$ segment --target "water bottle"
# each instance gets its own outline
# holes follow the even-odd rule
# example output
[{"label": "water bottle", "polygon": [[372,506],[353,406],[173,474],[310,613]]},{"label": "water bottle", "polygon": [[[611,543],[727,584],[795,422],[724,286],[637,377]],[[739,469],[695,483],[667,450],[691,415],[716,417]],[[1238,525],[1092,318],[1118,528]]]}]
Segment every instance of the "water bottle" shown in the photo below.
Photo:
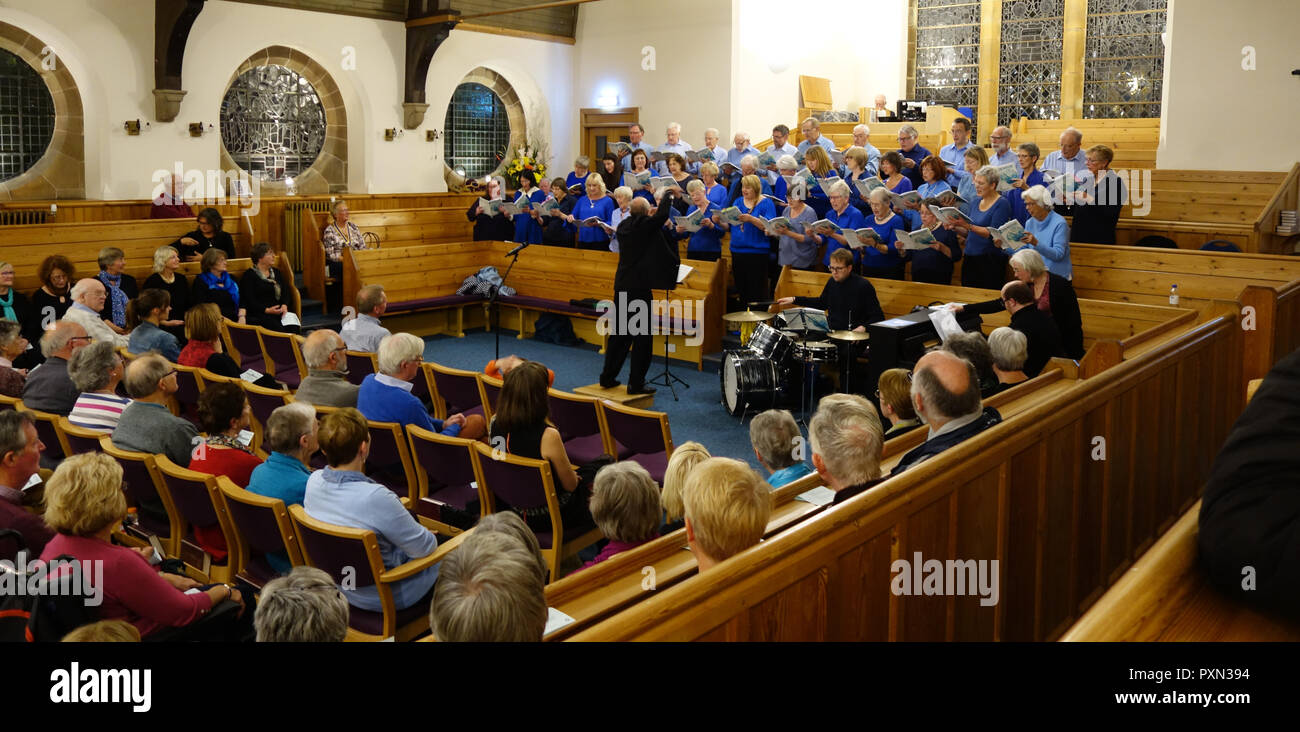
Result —
[{"label": "water bottle", "polygon": [[1179,306],[1180,298],[1178,292],[1178,285],[1174,284],[1171,288],[1169,298],[1169,305],[1175,307]]},{"label": "water bottle", "polygon": [[123,531],[138,527],[139,523],[138,508],[134,507],[129,507],[126,516],[123,520]]}]

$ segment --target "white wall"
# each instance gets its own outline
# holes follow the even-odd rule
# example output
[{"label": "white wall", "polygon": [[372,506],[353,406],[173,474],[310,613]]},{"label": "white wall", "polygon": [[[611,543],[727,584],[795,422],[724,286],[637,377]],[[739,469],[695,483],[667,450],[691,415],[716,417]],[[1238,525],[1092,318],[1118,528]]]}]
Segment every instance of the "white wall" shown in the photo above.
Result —
[{"label": "white wall", "polygon": [[[183,88],[188,92],[173,123],[153,121],[153,4],[133,0],[9,0],[0,9],[0,20],[17,25],[50,44],[75,77],[85,110],[86,188],[88,198],[129,199],[149,196],[153,171],[181,165],[186,169],[219,169],[221,137],[217,131],[199,138],[188,137],[188,122],[217,123],[222,98],[236,67],[250,55],[271,45],[285,45],[305,53],[331,73],[343,96],[348,119],[349,190],[356,192],[411,192],[444,190],[441,142],[425,142],[425,129],[442,129],[450,93],[465,72],[481,64],[502,74],[516,89],[526,110],[540,110],[540,119],[528,121],[532,130],[569,129],[576,125],[571,92],[572,46],[455,30],[431,63],[427,85],[428,112],[423,126],[390,143],[382,140],[382,129],[402,125],[405,31],[402,23],[210,0],[194,24],[184,59]],[[124,120],[152,121],[151,130],[137,137],[128,137],[121,126]],[[344,47],[356,49],[356,70],[343,70]],[[572,158],[567,138],[556,151],[562,160]]]},{"label": "white wall", "polygon": [[[576,37],[573,108],[595,108],[603,89],[615,90],[623,107],[639,107],[639,119],[647,131],[646,138],[653,145],[663,144],[666,125],[674,121],[682,125],[682,139],[693,146],[703,145],[703,130],[714,126],[727,138],[731,111],[731,6],[724,0],[663,0],[650,4],[633,0],[604,0],[579,6]],[[643,47],[654,47],[654,70],[643,70]],[[575,117],[570,138],[575,151],[580,147],[578,122]]]},{"label": "white wall", "polygon": [[[1170,0],[1163,108],[1164,136],[1157,155],[1158,168],[1287,171],[1300,157],[1300,140],[1291,131],[1295,119],[1300,118],[1300,77],[1291,76],[1291,71],[1300,67],[1300,46],[1295,35],[1300,25],[1300,4],[1292,0],[1252,0],[1232,12],[1219,0]],[[1256,70],[1243,70],[1243,48],[1252,45],[1256,55]]]},{"label": "white wall", "polygon": [[905,89],[907,0],[798,0],[799,13],[792,15],[789,0],[733,0],[733,55],[732,120],[737,129],[747,131],[755,142],[769,137],[772,126],[781,122],[795,128],[799,99],[798,76],[805,75],[830,79],[834,109],[846,112],[873,105],[875,94],[884,93],[891,107]]}]

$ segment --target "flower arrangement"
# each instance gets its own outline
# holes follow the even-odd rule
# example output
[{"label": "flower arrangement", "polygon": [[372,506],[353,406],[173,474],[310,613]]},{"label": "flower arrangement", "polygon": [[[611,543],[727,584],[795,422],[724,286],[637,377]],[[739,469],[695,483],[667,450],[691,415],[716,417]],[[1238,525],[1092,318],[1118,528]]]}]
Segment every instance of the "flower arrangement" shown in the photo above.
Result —
[{"label": "flower arrangement", "polygon": [[538,182],[547,175],[547,168],[545,151],[543,146],[532,146],[526,143],[524,145],[516,149],[516,154],[506,167],[504,173],[507,178],[511,189],[518,189],[520,177],[523,172],[530,171]]}]

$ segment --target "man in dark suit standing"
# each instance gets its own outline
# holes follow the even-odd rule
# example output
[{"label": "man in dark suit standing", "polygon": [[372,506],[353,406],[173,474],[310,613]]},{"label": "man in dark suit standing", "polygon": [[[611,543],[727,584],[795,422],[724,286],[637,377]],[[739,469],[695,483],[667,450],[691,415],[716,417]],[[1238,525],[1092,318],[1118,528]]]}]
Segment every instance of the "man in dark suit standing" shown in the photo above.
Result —
[{"label": "man in dark suit standing", "polygon": [[1052,357],[1065,356],[1059,329],[1051,315],[1038,309],[1032,291],[1028,285],[1017,280],[1005,284],[1001,292],[1004,306],[1011,315],[1010,327],[1025,334],[1028,342],[1028,354],[1023,371],[1030,378],[1037,376]]},{"label": "man in dark suit standing", "polygon": [[651,290],[654,285],[663,286],[662,277],[653,263],[664,261],[658,249],[669,250],[670,246],[663,228],[671,212],[675,191],[667,188],[654,215],[650,215],[650,203],[643,199],[634,199],[630,205],[630,216],[619,224],[616,235],[619,245],[619,261],[615,277],[615,295],[612,308],[603,315],[609,328],[604,366],[600,378],[601,388],[612,388],[619,385],[617,378],[630,349],[632,357],[627,388],[628,394],[651,394],[656,390],[645,385],[645,378],[652,359],[652,335]]}]

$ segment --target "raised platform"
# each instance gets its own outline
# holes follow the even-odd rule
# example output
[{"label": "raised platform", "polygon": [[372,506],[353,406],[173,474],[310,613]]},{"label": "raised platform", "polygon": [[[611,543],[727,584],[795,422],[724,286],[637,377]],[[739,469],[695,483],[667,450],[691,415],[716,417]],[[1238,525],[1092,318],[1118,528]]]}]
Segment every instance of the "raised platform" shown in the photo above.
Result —
[{"label": "raised platform", "polygon": [[602,387],[597,383],[575,388],[573,392],[641,409],[653,409],[654,394],[640,394],[632,395],[627,393],[627,387],[623,385],[608,389]]}]

